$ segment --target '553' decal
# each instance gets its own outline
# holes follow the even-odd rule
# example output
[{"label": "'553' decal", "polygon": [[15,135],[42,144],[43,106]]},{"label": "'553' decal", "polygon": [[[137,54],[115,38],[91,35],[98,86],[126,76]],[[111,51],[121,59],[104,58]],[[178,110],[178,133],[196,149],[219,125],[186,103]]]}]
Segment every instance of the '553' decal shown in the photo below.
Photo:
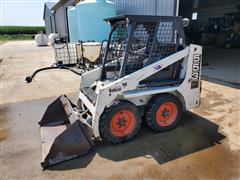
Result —
[{"label": "'553' decal", "polygon": [[193,57],[192,73],[191,80],[191,89],[198,88],[199,86],[200,75],[201,63],[201,55],[199,54],[194,54]]}]

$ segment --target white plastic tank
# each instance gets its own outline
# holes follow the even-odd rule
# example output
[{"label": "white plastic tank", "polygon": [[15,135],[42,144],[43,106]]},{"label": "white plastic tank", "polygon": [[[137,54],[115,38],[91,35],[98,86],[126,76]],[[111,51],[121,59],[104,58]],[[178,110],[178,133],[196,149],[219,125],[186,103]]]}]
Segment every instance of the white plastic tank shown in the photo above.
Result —
[{"label": "white plastic tank", "polygon": [[75,43],[78,42],[79,38],[78,40],[79,37],[78,32],[79,34],[78,29],[78,24],[77,20],[78,21],[76,8],[73,6],[69,6],[67,12],[68,16],[66,17],[68,17],[68,21],[69,31],[70,41],[71,43]]},{"label": "white plastic tank", "polygon": [[97,42],[86,42],[82,44],[83,46],[83,53],[84,57],[88,59],[89,61],[94,62],[96,61],[99,56],[101,48],[101,43]]},{"label": "white plastic tank", "polygon": [[48,38],[49,44],[53,44],[56,37],[58,37],[60,36],[56,33],[52,33],[50,34],[49,34]]},{"label": "white plastic tank", "polygon": [[114,3],[110,1],[106,0],[86,0],[79,2],[76,6],[77,15],[77,19],[79,32],[79,40],[84,41],[96,41],[100,42],[107,39],[110,31],[110,25],[102,19],[107,18],[117,15],[116,14],[116,8]]},{"label": "white plastic tank", "polygon": [[48,44],[48,38],[46,34],[40,33],[35,36],[35,41],[38,47],[39,46],[47,46]]}]

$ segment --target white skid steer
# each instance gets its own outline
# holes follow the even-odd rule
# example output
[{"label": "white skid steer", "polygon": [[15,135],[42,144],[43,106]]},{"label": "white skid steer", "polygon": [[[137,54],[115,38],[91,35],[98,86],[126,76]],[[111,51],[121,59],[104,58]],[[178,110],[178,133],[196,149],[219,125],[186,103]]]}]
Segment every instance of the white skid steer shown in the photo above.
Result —
[{"label": "white skid steer", "polygon": [[54,164],[80,156],[87,154],[93,145],[93,141],[97,139],[104,140],[116,144],[126,142],[134,138],[140,129],[142,120],[145,120],[151,129],[158,132],[164,132],[176,127],[181,118],[181,113],[186,110],[198,107],[200,104],[202,47],[197,45],[186,46],[182,20],[181,17],[143,16],[126,15],[105,19],[110,23],[112,27],[105,52],[102,54],[103,58],[103,62],[102,66],[85,73],[81,77],[79,93],[78,106],[73,105],[66,96],[62,96],[52,103],[48,108],[42,119],[39,123],[41,127],[43,151],[43,158],[42,167],[45,168]]}]

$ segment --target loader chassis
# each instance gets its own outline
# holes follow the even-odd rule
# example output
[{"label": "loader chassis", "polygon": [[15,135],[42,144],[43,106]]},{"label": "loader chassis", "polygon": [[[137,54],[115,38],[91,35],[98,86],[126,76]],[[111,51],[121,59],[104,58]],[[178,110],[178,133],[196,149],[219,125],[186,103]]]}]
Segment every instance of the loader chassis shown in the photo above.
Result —
[{"label": "loader chassis", "polygon": [[[109,19],[108,20],[113,27],[109,39],[106,51],[104,55],[104,62],[102,67],[86,73],[82,75],[81,80],[79,96],[79,100],[83,102],[88,108],[92,115],[91,122],[95,137],[100,137],[99,128],[100,117],[106,108],[111,106],[115,101],[124,100],[129,101],[138,106],[146,106],[152,97],[164,93],[169,93],[178,97],[183,109],[191,109],[199,106],[200,92],[200,85],[201,61],[202,47],[195,45],[191,45],[186,48],[181,17],[165,17],[139,18],[139,16],[127,16]],[[92,102],[89,94],[85,90],[90,88],[95,95],[96,99]],[[96,82],[98,82],[96,86],[90,86]]]},{"label": "loader chassis", "polygon": [[[39,123],[42,128],[49,127],[54,127],[60,125],[66,125],[66,130],[59,135],[53,143],[53,147],[47,149],[44,154],[54,152],[55,156],[44,156],[43,160],[45,164],[50,165],[78,156],[86,154],[92,145],[92,139],[102,139],[114,143],[122,143],[131,140],[137,133],[141,127],[142,120],[145,120],[150,128],[158,132],[163,132],[171,129],[175,127],[180,119],[182,111],[198,107],[200,103],[202,47],[197,45],[192,45],[186,46],[183,27],[182,17],[145,16],[137,16],[127,15],[106,19],[112,27],[105,52],[99,55],[104,59],[102,66],[85,73],[81,77],[81,81],[79,90],[78,107],[71,103],[67,97],[62,96],[49,106],[41,122]],[[85,138],[84,142],[86,147],[84,151],[78,148],[69,153],[65,156],[64,150],[60,149],[60,152],[53,151],[60,141],[70,134],[74,134],[69,129],[76,129],[77,126],[81,132],[80,139],[75,136],[71,139],[71,143],[79,144],[81,138]],[[60,114],[59,107],[65,113],[63,120],[58,116],[56,121],[52,120],[54,114]],[[47,138],[42,138],[43,144],[47,144],[44,140]],[[57,108],[52,108],[55,106],[60,106]]]}]

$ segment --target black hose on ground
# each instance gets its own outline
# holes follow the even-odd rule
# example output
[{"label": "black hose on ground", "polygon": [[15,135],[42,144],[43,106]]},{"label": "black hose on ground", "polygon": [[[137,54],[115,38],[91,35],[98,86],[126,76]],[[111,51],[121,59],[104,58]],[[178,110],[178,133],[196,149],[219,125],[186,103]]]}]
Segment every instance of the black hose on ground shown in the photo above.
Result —
[{"label": "black hose on ground", "polygon": [[37,69],[38,70],[34,71],[32,75],[25,78],[25,80],[27,83],[31,83],[33,79],[36,75],[37,74],[42,71],[53,69],[62,69],[69,70],[77,75],[81,76],[83,74],[79,72],[74,70],[75,69],[73,69],[69,67],[63,66],[61,66],[57,65],[59,66],[54,66]]}]

